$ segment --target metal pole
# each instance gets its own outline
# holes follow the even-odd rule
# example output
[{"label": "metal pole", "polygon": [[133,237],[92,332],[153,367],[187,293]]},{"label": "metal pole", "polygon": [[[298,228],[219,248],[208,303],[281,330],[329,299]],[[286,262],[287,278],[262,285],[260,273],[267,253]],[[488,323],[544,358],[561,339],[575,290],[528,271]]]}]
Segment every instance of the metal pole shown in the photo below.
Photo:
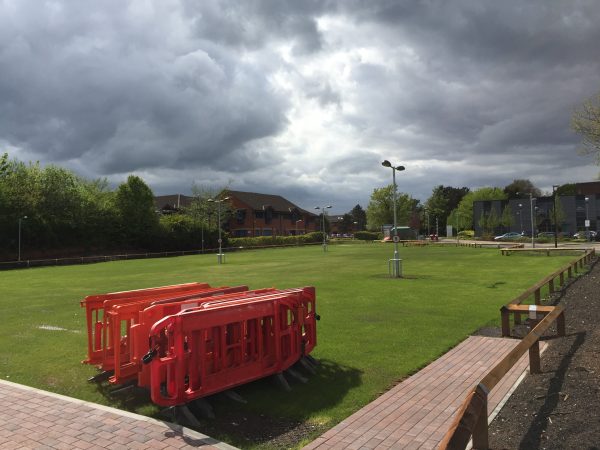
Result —
[{"label": "metal pole", "polygon": [[524,231],[523,228],[522,211],[522,204],[520,203],[518,205],[519,209],[519,213],[520,225],[521,233],[522,235]]},{"label": "metal pole", "polygon": [[22,218],[19,218],[18,221],[18,260],[20,263],[21,259],[21,226]]},{"label": "metal pole", "polygon": [[532,248],[535,248],[534,229],[534,225],[533,210],[534,212],[533,206],[533,202],[534,200],[532,196],[532,195],[531,191],[529,194],[530,198],[530,207],[531,225],[531,229],[532,237],[531,235]]},{"label": "metal pole", "polygon": [[400,266],[398,246],[398,237],[397,239],[398,233],[397,226],[396,203],[396,190],[395,171],[396,171],[395,167],[392,167],[393,173],[393,204],[394,226],[394,237],[395,235],[394,244],[395,248],[394,249],[394,265],[395,269],[394,273],[396,277],[400,277]]},{"label": "metal pole", "polygon": [[556,202],[557,192],[556,188],[558,187],[553,185],[553,210],[555,234],[554,238],[555,248],[557,248],[558,234],[557,213],[556,209],[557,205]]},{"label": "metal pole", "polygon": [[219,250],[219,254],[218,263],[221,264],[222,262],[221,258],[222,256],[222,247],[221,230],[220,211],[220,207],[221,201],[219,201],[218,204],[218,236]]},{"label": "metal pole", "polygon": [[589,232],[589,223],[588,204],[589,198],[587,197],[585,197],[586,217],[585,225],[586,231],[586,241],[592,240]]}]

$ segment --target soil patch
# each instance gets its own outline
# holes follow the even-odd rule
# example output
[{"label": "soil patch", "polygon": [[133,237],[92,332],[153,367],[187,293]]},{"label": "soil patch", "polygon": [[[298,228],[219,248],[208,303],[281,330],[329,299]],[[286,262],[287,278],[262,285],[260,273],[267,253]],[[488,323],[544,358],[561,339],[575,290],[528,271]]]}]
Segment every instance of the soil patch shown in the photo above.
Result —
[{"label": "soil patch", "polygon": [[528,374],[513,394],[490,426],[489,431],[491,449],[600,449],[600,264],[595,264],[590,271],[573,282],[546,304],[560,304],[565,306],[566,324],[566,336],[546,340],[549,344],[541,359],[543,373],[532,375]]}]

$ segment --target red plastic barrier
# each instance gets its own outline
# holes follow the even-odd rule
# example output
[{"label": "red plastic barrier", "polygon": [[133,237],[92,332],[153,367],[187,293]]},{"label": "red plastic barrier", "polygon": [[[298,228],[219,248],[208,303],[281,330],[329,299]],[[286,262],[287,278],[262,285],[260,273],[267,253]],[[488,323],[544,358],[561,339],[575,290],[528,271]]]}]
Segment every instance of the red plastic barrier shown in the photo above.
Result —
[{"label": "red plastic barrier", "polygon": [[[109,301],[105,301],[106,323],[105,327],[110,342],[115,343],[119,342],[119,351],[115,351],[115,345],[104,347],[104,353],[102,365],[103,370],[114,370],[114,374],[108,379],[112,383],[121,383],[136,378],[141,365],[141,359],[148,351],[148,331],[145,335],[139,335],[136,346],[135,329],[140,325],[140,313],[155,303],[155,297],[139,297],[132,303],[109,305]],[[180,296],[159,300],[162,305],[179,305],[175,307],[177,313],[182,310],[181,304],[189,303],[191,307],[221,296],[225,294],[238,295],[248,291],[248,286],[238,286],[234,287],[224,287],[212,288]],[[140,350],[138,355],[135,351],[136,347]]]},{"label": "red plastic barrier", "polygon": [[153,352],[149,354],[151,369],[150,387],[152,400],[158,405],[169,406],[181,404],[243,384],[287,369],[316,346],[315,307],[315,288],[304,288],[251,299],[233,299],[221,302],[208,302],[195,309],[185,310],[175,315],[166,317],[155,324],[150,331],[150,344]]},{"label": "red plastic barrier", "polygon": [[191,291],[199,291],[211,287],[206,283],[200,283],[195,282],[189,283],[128,291],[124,291],[105,294],[87,296],[81,303],[81,306],[86,308],[86,315],[88,339],[88,356],[84,363],[94,364],[98,364],[102,363],[103,357],[103,342],[106,338],[104,323],[105,319],[104,302],[108,300],[119,300],[126,302],[138,298],[151,295],[158,299]]},{"label": "red plastic barrier", "polygon": [[138,385],[150,388],[150,366],[141,364],[143,357],[150,351],[149,342],[149,335],[153,325],[158,321],[167,316],[177,314],[183,310],[194,309],[199,307],[208,302],[212,303],[217,301],[222,302],[234,299],[253,299],[259,296],[279,291],[274,288],[261,289],[243,292],[226,294],[202,299],[194,298],[176,302],[168,302],[164,301],[156,302],[139,312],[139,322],[131,327],[133,342],[133,352],[132,361],[138,364],[139,369],[138,374]]}]

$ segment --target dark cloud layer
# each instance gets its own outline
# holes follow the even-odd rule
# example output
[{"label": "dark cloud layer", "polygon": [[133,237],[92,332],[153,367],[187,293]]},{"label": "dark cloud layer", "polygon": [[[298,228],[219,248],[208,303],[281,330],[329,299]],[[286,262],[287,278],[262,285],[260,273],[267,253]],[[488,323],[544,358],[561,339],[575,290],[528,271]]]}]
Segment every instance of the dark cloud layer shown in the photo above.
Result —
[{"label": "dark cloud layer", "polygon": [[107,176],[116,183],[131,171],[144,175],[157,192],[189,192],[192,182],[211,184],[232,182],[236,189],[281,193],[300,203],[337,202],[342,210],[360,202],[365,206],[373,188],[389,182],[379,163],[382,158],[394,159],[407,165],[402,188],[424,201],[436,184],[477,187],[486,184],[506,185],[514,178],[529,178],[543,188],[557,182],[578,181],[590,176],[589,160],[576,156],[577,137],[568,128],[573,107],[600,89],[600,5],[594,1],[423,1],[395,0],[297,1],[291,0],[217,1],[166,0],[162,2],[97,2],[24,0],[0,3],[0,140],[17,156],[68,165],[88,176]]}]

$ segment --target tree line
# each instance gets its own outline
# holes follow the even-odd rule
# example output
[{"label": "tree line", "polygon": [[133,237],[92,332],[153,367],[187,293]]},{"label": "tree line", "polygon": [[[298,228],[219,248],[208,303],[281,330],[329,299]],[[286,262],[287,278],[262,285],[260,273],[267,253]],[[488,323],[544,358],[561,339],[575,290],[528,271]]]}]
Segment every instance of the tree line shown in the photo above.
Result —
[{"label": "tree line", "polygon": [[105,179],[88,180],[67,169],[52,165],[41,167],[39,163],[25,163],[11,159],[5,154],[0,157],[0,234],[2,241],[0,256],[6,260],[15,259],[18,250],[20,233],[21,249],[24,258],[33,259],[46,257],[81,256],[106,252],[167,251],[196,249],[217,247],[217,224],[202,220],[203,216],[192,210],[177,214],[160,216],[155,209],[153,192],[140,177],[131,175],[113,191]]},{"label": "tree line", "polygon": [[[489,200],[506,200],[518,198],[540,197],[543,193],[528,179],[517,179],[503,188],[493,187],[485,187],[474,190],[464,187],[459,188],[448,186],[439,185],[434,188],[430,197],[423,203],[405,193],[397,193],[396,198],[397,221],[399,226],[407,226],[423,234],[427,234],[445,231],[447,225],[451,225],[458,230],[472,230],[474,222],[478,222],[485,234],[492,234],[494,229],[500,226],[509,229],[513,223],[513,213],[508,205],[499,214],[494,210],[479,217],[473,217],[473,202]],[[367,226],[369,230],[380,231],[383,225],[393,223],[393,184],[385,187],[374,189],[367,210]],[[558,190],[558,195],[569,195],[573,189],[573,185],[563,185]],[[559,223],[565,218],[559,202],[557,206],[556,216]],[[555,213],[551,211],[551,219]]]}]

